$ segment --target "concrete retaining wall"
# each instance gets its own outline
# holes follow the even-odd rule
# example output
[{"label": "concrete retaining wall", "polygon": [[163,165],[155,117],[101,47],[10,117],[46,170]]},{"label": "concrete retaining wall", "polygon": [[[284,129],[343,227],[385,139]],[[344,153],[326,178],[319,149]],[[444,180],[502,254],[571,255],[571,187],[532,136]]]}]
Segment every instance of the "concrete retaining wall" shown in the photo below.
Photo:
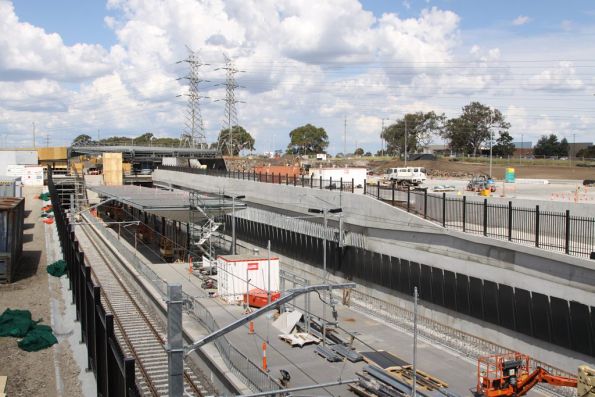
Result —
[{"label": "concrete retaining wall", "polygon": [[[276,211],[284,210],[293,213],[307,213],[308,208],[323,208],[342,207],[345,227],[366,234],[368,238],[368,249],[385,254],[439,266],[463,268],[483,273],[481,278],[508,285],[512,280],[523,285],[523,274],[548,281],[535,290],[550,289],[553,285],[575,288],[575,290],[561,291],[569,301],[583,294],[581,302],[595,302],[595,262],[541,249],[447,229],[367,196],[356,194],[272,184],[163,170],[156,170],[153,177],[156,183],[216,193],[243,194],[249,202]],[[501,272],[502,268],[510,271]]]}]

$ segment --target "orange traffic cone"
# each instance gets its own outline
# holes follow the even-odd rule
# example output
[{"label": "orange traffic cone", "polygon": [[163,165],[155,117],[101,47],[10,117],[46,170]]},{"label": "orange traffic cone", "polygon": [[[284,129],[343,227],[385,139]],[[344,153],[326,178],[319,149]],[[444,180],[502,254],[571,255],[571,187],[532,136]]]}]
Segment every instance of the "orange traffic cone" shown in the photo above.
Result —
[{"label": "orange traffic cone", "polygon": [[266,349],[267,345],[266,342],[263,342],[262,345],[263,356],[262,361],[262,368],[263,370],[268,372],[267,366]]}]

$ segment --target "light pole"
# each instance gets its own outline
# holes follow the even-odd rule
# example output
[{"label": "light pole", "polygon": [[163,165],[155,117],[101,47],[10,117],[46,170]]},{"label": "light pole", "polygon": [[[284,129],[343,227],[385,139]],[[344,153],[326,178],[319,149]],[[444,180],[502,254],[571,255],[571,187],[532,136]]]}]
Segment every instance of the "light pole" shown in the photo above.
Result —
[{"label": "light pole", "polygon": [[[327,259],[326,258],[327,244],[326,235],[328,219],[328,213],[334,214],[342,212],[342,208],[324,209],[315,209],[311,208],[307,210],[310,213],[314,213],[323,214],[323,224],[324,222],[323,236],[323,283],[325,283],[328,276],[326,266]],[[324,296],[325,294],[323,290],[323,310],[322,319],[323,325],[322,340],[323,346],[325,345],[326,333],[326,302],[324,302]],[[333,297],[329,295],[329,300]]]},{"label": "light pole", "polygon": [[408,133],[407,124],[406,115],[404,116],[405,132],[404,153],[404,166],[406,169],[407,165],[407,155]]},{"label": "light pole", "polygon": [[524,141],[523,143],[524,138],[524,134],[521,134],[521,150],[519,152],[519,167],[522,163],[522,157],[524,146]]},{"label": "light pole", "polygon": [[491,117],[490,117],[488,125],[488,131],[490,135],[490,144],[489,163],[489,178],[493,178],[492,173],[492,158],[493,138],[493,131],[491,127],[491,123],[492,123]]},{"label": "light pole", "polygon": [[225,198],[228,198],[232,199],[232,238],[231,255],[235,255],[236,253],[236,241],[235,222],[235,201],[236,199],[240,200],[245,198],[245,195],[238,195],[232,196],[228,195],[224,195]]}]

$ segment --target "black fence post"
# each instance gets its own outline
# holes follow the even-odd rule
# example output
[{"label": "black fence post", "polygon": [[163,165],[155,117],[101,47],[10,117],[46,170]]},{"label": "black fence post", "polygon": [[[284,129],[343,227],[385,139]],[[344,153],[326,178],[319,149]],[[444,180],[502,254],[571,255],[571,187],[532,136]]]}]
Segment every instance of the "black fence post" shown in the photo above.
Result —
[{"label": "black fence post", "polygon": [[313,177],[311,174],[309,178],[310,180],[310,188],[313,188]]},{"label": "black fence post", "polygon": [[304,187],[304,175],[301,175],[301,187]]},{"label": "black fence post", "polygon": [[380,181],[377,181],[377,199],[380,200]]},{"label": "black fence post", "polygon": [[566,210],[565,219],[565,253],[568,254],[570,253],[570,210]]},{"label": "black fence post", "polygon": [[488,214],[488,210],[487,199],[484,199],[483,210],[483,235],[486,236],[487,236],[487,232]]},{"label": "black fence post", "polygon": [[135,391],[136,387],[135,376],[135,359],[130,357],[124,357],[124,372],[125,388],[126,388],[125,392],[127,397],[136,395]]},{"label": "black fence post", "polygon": [[512,201],[509,201],[508,206],[508,240],[511,241],[512,241],[512,230],[513,216],[513,212]]},{"label": "black fence post", "polygon": [[281,180],[281,173],[278,173],[278,179],[279,177],[278,182],[280,185],[282,181]]},{"label": "black fence post", "polygon": [[354,193],[354,178],[352,178],[351,187],[351,193]]},{"label": "black fence post", "polygon": [[332,176],[330,176],[329,183],[329,190],[332,190],[333,188],[333,183]]},{"label": "black fence post", "polygon": [[319,184],[320,182],[319,188],[322,189],[322,175],[320,175],[319,180]]},{"label": "black fence post", "polygon": [[340,190],[342,193],[343,189],[343,179],[341,176],[340,181]]},{"label": "black fence post", "polygon": [[391,203],[393,207],[395,204],[395,184],[393,183],[391,183],[392,188],[392,192]]},{"label": "black fence post", "polygon": [[410,195],[411,190],[409,185],[407,185],[407,212],[410,212],[411,193]]},{"label": "black fence post", "polygon": [[296,186],[297,182],[297,176],[294,172],[293,179],[293,185]]},{"label": "black fence post", "polygon": [[539,231],[540,227],[539,223],[540,223],[539,205],[536,205],[535,220],[535,246],[538,247],[539,247]]},{"label": "black fence post", "polygon": [[367,181],[368,180],[364,179],[364,188],[363,186],[364,192],[364,196],[366,193]]},{"label": "black fence post", "polygon": [[424,190],[424,210],[423,208],[424,214],[424,219],[427,219],[427,190],[428,189]]},{"label": "black fence post", "polygon": [[253,179],[251,180],[256,181],[256,172],[257,171],[253,170]]},{"label": "black fence post", "polygon": [[463,201],[462,199],[463,207],[463,212],[462,216],[463,222],[463,232],[467,231],[466,230],[466,197],[467,196],[463,195]]},{"label": "black fence post", "polygon": [[443,192],[442,201],[442,226],[445,227],[446,227],[446,193]]}]

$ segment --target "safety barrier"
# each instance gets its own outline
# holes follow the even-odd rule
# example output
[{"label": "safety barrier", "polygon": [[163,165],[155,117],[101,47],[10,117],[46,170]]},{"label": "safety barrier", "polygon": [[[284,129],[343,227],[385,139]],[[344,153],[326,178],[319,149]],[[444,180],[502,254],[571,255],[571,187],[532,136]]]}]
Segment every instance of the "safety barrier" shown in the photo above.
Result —
[{"label": "safety barrier", "polygon": [[81,328],[82,340],[87,346],[87,361],[88,369],[93,371],[96,381],[98,395],[123,396],[140,396],[135,377],[135,359],[125,355],[114,333],[114,320],[113,315],[106,313],[101,303],[101,288],[93,283],[91,276],[91,268],[85,264],[85,259],[74,233],[73,227],[67,216],[57,193],[50,170],[48,174],[48,184],[59,238],[65,260],[67,264],[67,272],[72,298],[76,311],[76,319],[80,324]]},{"label": "safety barrier", "polygon": [[543,211],[538,204],[534,207],[515,207],[510,200],[507,204],[493,204],[484,199],[479,201],[465,197],[450,197],[444,193],[440,194],[428,193],[427,189],[421,190],[413,190],[409,188],[398,188],[394,186],[383,186],[379,182],[375,185],[366,185],[365,194],[437,223],[446,228],[508,241],[587,258],[595,251],[595,218],[570,215],[570,209],[563,212]]}]

